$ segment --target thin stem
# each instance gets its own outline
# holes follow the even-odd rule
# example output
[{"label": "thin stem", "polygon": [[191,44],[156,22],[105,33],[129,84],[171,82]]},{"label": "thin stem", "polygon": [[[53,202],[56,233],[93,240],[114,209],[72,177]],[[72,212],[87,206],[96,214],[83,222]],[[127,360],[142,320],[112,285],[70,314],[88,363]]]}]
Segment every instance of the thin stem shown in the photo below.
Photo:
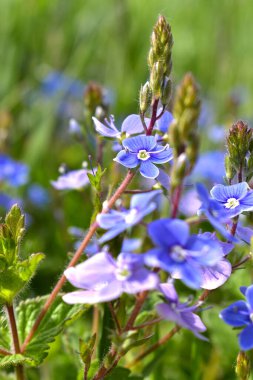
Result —
[{"label": "thin stem", "polygon": [[[24,342],[21,348],[21,353],[23,353],[29,343],[32,339],[38,328],[45,315],[57,296],[66,281],[66,277],[63,274],[55,286],[52,292],[44,305],[41,310],[36,320]],[[127,175],[119,187],[107,203],[106,207],[102,211],[102,213],[107,213],[113,206],[123,193],[132,180],[135,174],[136,173],[132,171],[128,171]],[[74,266],[78,261],[87,245],[99,226],[96,221],[92,223],[88,232],[81,244],[75,253],[67,268]]]},{"label": "thin stem", "polygon": [[152,114],[149,126],[146,132],[147,137],[148,136],[153,134],[152,133],[156,120],[157,111],[159,100],[160,99],[156,99],[153,104],[152,109]]},{"label": "thin stem", "polygon": [[[6,304],[6,308],[9,320],[12,337],[14,348],[14,350],[16,354],[20,354],[21,353],[19,340],[18,333],[15,316],[13,305]],[[16,379],[19,380],[25,380],[24,369],[22,365],[20,364],[15,367],[16,375]]]},{"label": "thin stem", "polygon": [[160,322],[161,320],[162,322],[162,318],[158,318],[154,319],[145,323],[135,326],[132,327],[131,330],[139,330],[139,329],[154,325],[155,324]]},{"label": "thin stem", "polygon": [[6,356],[11,355],[12,355],[12,353],[2,348],[0,348],[0,355]]},{"label": "thin stem", "polygon": [[181,328],[180,326],[175,326],[171,331],[159,340],[154,344],[152,345],[146,350],[139,355],[131,362],[126,366],[129,368],[130,368],[134,366],[145,357],[154,351],[162,345],[171,339]]},{"label": "thin stem", "polygon": [[92,329],[92,335],[96,334],[95,335],[95,341],[93,349],[93,355],[92,355],[95,359],[97,347],[98,341],[99,323],[100,316],[99,309],[97,305],[94,305],[93,312]]},{"label": "thin stem", "polygon": [[162,110],[158,116],[156,117],[156,121],[161,118],[165,111],[165,106],[163,106]]},{"label": "thin stem", "polygon": [[178,210],[180,200],[182,191],[182,185],[179,185],[175,190],[173,198],[172,209],[171,217],[174,218],[176,218]]},{"label": "thin stem", "polygon": [[109,302],[108,305],[109,305],[109,309],[111,313],[112,318],[115,324],[118,334],[121,334],[121,327],[118,319],[113,306],[111,302]]},{"label": "thin stem", "polygon": [[154,191],[154,189],[142,190],[137,189],[135,190],[128,190],[124,191],[124,194],[135,194],[148,193]]},{"label": "thin stem", "polygon": [[136,301],[134,308],[129,318],[123,331],[127,331],[131,329],[132,329],[134,323],[136,318],[138,315],[148,295],[148,291],[144,291],[138,295]]},{"label": "thin stem", "polygon": [[140,114],[140,118],[145,132],[147,135],[147,126],[145,122],[145,118],[143,113],[141,111]]}]

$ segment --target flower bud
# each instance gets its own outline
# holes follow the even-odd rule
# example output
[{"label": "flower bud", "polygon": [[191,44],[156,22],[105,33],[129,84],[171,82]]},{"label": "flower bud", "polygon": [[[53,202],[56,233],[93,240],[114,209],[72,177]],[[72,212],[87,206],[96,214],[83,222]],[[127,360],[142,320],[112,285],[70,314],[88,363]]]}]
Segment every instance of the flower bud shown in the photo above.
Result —
[{"label": "flower bud", "polygon": [[235,371],[238,377],[238,380],[248,380],[250,375],[251,370],[250,369],[250,361],[248,357],[245,352],[241,351],[240,351],[237,357]]},{"label": "flower bud", "polygon": [[163,85],[162,92],[161,101],[162,105],[166,107],[169,103],[171,95],[171,89],[172,87],[171,80],[166,77],[165,76],[165,80]]},{"label": "flower bud", "polygon": [[147,111],[151,104],[152,94],[152,90],[151,90],[149,82],[147,81],[144,86],[141,86],[140,94],[139,96],[140,108],[140,112],[143,114]]},{"label": "flower bud", "polygon": [[163,67],[161,62],[156,62],[153,67],[151,72],[150,79],[150,86],[152,90],[152,93],[155,99],[159,99],[161,97],[162,91],[163,73]]}]

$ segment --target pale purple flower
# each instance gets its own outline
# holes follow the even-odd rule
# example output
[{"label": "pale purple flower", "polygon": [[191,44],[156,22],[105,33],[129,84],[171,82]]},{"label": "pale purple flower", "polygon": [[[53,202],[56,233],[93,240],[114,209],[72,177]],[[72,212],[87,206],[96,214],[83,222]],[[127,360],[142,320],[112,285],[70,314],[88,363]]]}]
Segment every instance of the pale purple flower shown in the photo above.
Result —
[{"label": "pale purple flower", "polygon": [[228,218],[232,218],[240,214],[245,211],[253,211],[253,192],[248,186],[247,182],[242,182],[237,184],[226,186],[220,184],[213,187],[210,192],[213,199],[219,203],[223,209]]},{"label": "pale purple flower", "polygon": [[155,137],[153,136],[140,135],[130,138],[125,139],[122,143],[124,148],[125,149],[120,151],[114,160],[119,163],[128,168],[134,168],[140,165],[140,172],[143,177],[154,179],[159,175],[159,170],[155,164],[162,164],[172,160],[172,149],[170,149],[168,145],[164,146],[158,145]]},{"label": "pale purple flower", "polygon": [[78,169],[80,170],[76,170],[70,171],[65,174],[60,175],[56,181],[51,181],[52,186],[56,189],[59,190],[78,190],[82,188],[83,188],[90,183],[87,174],[88,173],[90,172],[85,169]]},{"label": "pale purple flower", "polygon": [[63,300],[70,304],[80,303],[91,304],[110,301],[120,297],[122,293],[135,294],[146,290],[150,290],[157,287],[159,280],[157,274],[151,272],[144,267],[143,256],[139,254],[122,253],[115,259],[108,253],[102,252],[93,256],[84,262],[74,267],[68,268],[64,273],[69,282],[80,289],[83,289],[63,295]]},{"label": "pale purple flower", "polygon": [[189,302],[183,303],[179,303],[178,296],[172,282],[159,284],[160,289],[165,297],[166,301],[165,303],[161,303],[155,306],[159,315],[163,318],[174,322],[178,325],[182,327],[192,331],[197,338],[204,340],[208,339],[199,333],[206,331],[206,327],[203,323],[198,315],[194,313],[199,307],[199,303],[193,306],[189,306]]},{"label": "pale purple flower", "polygon": [[246,301],[241,300],[237,301],[221,311],[220,316],[227,324],[236,328],[245,327],[239,335],[239,342],[240,348],[244,351],[249,350],[253,348],[253,323],[252,319],[253,313],[253,285],[247,287],[241,287],[240,289],[243,294],[246,297]]},{"label": "pale purple flower", "polygon": [[192,288],[199,288],[202,283],[202,267],[214,267],[223,257],[223,253],[220,245],[215,241],[203,235],[190,235],[189,227],[187,223],[181,220],[175,219],[161,219],[150,223],[148,227],[148,232],[156,247],[149,251],[145,255],[145,262],[148,266],[157,267],[169,272],[174,277],[179,278],[188,286]]},{"label": "pale purple flower", "polygon": [[97,221],[100,227],[109,231],[104,234],[99,240],[100,244],[102,244],[107,241],[110,240],[129,228],[139,223],[145,216],[149,214],[156,209],[157,205],[155,201],[155,198],[162,193],[161,190],[155,190],[148,193],[138,194],[132,196],[129,209],[115,210],[111,210],[106,214],[98,214]]}]

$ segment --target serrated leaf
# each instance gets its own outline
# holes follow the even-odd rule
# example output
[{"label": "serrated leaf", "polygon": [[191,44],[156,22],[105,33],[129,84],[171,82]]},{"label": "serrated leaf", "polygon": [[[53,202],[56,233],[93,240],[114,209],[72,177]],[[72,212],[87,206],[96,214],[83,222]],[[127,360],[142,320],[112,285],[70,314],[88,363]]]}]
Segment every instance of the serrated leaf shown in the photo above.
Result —
[{"label": "serrated leaf", "polygon": [[11,355],[5,356],[0,357],[0,368],[3,368],[11,366],[16,366],[19,364],[24,364],[32,366],[36,365],[36,363],[32,359],[21,354],[15,354]]},{"label": "serrated leaf", "polygon": [[[44,359],[47,356],[50,345],[55,339],[57,335],[61,332],[63,328],[67,326],[81,316],[84,312],[88,310],[89,306],[79,305],[68,305],[62,301],[61,297],[58,297],[54,302],[50,309],[42,321],[32,340],[28,345],[25,352],[26,356],[34,360],[35,365],[39,365]],[[20,339],[22,342],[26,338],[37,317],[39,312],[44,304],[47,297],[37,297],[39,298],[30,299],[21,302],[17,308],[17,323]]]},{"label": "serrated leaf", "polygon": [[32,254],[29,258],[18,263],[17,268],[21,279],[26,282],[30,280],[33,275],[34,275],[37,268],[41,260],[43,260],[45,256],[43,253],[35,253],[37,254]]},{"label": "serrated leaf", "polygon": [[90,364],[91,358],[96,340],[96,334],[92,334],[94,335],[86,342],[81,339],[79,339],[79,344],[80,356],[82,361],[87,368],[89,368]]},{"label": "serrated leaf", "polygon": [[101,197],[100,193],[102,188],[101,184],[102,178],[106,171],[106,167],[103,171],[100,165],[99,164],[96,171],[94,174],[88,173],[87,174],[94,192],[93,197],[93,214],[91,218],[92,223],[95,219],[97,215],[101,210],[102,206]]}]

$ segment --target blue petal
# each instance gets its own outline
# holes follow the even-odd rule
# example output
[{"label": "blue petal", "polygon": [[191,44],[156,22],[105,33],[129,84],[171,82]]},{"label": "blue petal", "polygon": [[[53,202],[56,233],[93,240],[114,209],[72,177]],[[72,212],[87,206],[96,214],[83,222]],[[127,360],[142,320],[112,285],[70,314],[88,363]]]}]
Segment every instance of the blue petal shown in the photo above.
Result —
[{"label": "blue petal", "polygon": [[201,270],[201,288],[210,290],[215,289],[219,287],[225,283],[231,275],[232,267],[230,262],[224,259],[219,262],[219,263],[212,267],[202,267]]},{"label": "blue petal", "polygon": [[240,289],[241,293],[245,296],[245,295],[247,288],[246,286],[241,286]]},{"label": "blue petal", "polygon": [[239,342],[240,348],[244,351],[246,351],[253,348],[253,325],[248,325],[239,335]]},{"label": "blue petal", "polygon": [[244,198],[240,200],[240,205],[243,209],[243,211],[252,211],[253,209],[253,191],[248,191],[248,192]]},{"label": "blue petal", "polygon": [[[143,133],[144,129],[139,115],[135,114],[132,114],[125,118],[122,124],[121,131],[122,132],[124,132],[130,135],[139,133]],[[146,118],[145,119],[146,125],[148,125],[150,121],[150,119]]]},{"label": "blue petal", "polygon": [[119,163],[128,168],[135,168],[139,163],[139,159],[138,161],[137,155],[124,151],[126,150],[121,150],[113,160]]},{"label": "blue petal", "polygon": [[120,223],[119,225],[115,225],[115,227],[110,229],[108,232],[107,232],[98,240],[99,244],[101,244],[105,243],[105,242],[110,240],[117,236],[124,231],[130,226],[125,223]]},{"label": "blue petal", "polygon": [[159,174],[159,170],[149,159],[146,161],[142,161],[140,165],[140,171],[141,175],[145,177],[145,178],[149,178],[153,179],[157,177]]},{"label": "blue petal", "polygon": [[120,133],[114,124],[112,118],[110,124],[107,126],[100,122],[97,118],[93,117],[92,116],[93,123],[94,121],[96,131],[103,136],[107,137],[111,137],[114,138],[120,136]]},{"label": "blue petal", "polygon": [[171,281],[166,283],[161,283],[159,287],[162,292],[169,301],[174,303],[178,303],[178,296],[174,286],[172,282]]},{"label": "blue petal", "polygon": [[119,298],[122,293],[122,289],[121,284],[119,281],[112,281],[112,282],[103,288],[99,290],[89,290],[77,291],[65,294],[63,297],[63,299],[66,303],[71,304],[94,304],[104,302],[106,302]]},{"label": "blue petal", "polygon": [[[200,288],[201,280],[201,272],[200,268],[194,265],[191,265],[187,263],[183,263],[185,264],[178,266],[178,270],[177,273],[179,273],[181,281],[183,281],[187,286],[191,288],[196,289]],[[173,277],[173,272],[172,275]]]},{"label": "blue petal", "polygon": [[232,304],[228,307],[221,311],[220,316],[226,323],[232,326],[237,327],[241,327],[250,323],[251,321],[249,315],[249,310],[245,301],[240,300]]},{"label": "blue petal", "polygon": [[220,202],[227,202],[228,199],[231,198],[239,199],[244,198],[247,193],[248,189],[248,185],[246,182],[242,182],[234,185],[228,186],[220,185],[220,184],[213,187],[210,192],[213,198]]},{"label": "blue petal", "polygon": [[181,220],[173,219],[160,219],[150,223],[148,227],[148,231],[152,239],[155,244],[162,247],[166,250],[170,247],[174,245],[180,245],[184,246],[189,238],[189,228],[188,224]]},{"label": "blue petal", "polygon": [[98,214],[96,219],[100,227],[104,229],[109,229],[111,228],[119,225],[119,223],[125,223],[124,213],[118,211],[112,210],[110,213],[106,214]]},{"label": "blue petal", "polygon": [[160,167],[159,171],[159,175],[156,177],[156,181],[159,182],[162,186],[164,188],[167,190],[171,189],[170,188],[170,178],[168,174],[162,169]]},{"label": "blue petal", "polygon": [[248,287],[245,293],[245,296],[247,300],[247,302],[250,308],[251,314],[253,311],[253,285],[252,285]]},{"label": "blue petal", "polygon": [[160,164],[165,163],[173,159],[172,149],[168,148],[170,149],[163,150],[162,152],[156,153],[150,152],[150,159],[153,163],[157,163]]},{"label": "blue petal", "polygon": [[150,151],[155,147],[157,143],[155,137],[153,136],[140,135],[138,136],[133,137],[125,139],[124,139],[122,143],[124,147],[125,148],[126,148],[132,152],[138,153],[140,149],[141,150],[145,150],[149,152]]},{"label": "blue petal", "polygon": [[251,228],[242,226],[240,223],[238,223],[236,231],[236,235],[242,240],[248,244],[250,244],[252,236],[253,236],[253,230]]},{"label": "blue petal", "polygon": [[134,294],[147,290],[155,289],[158,285],[159,281],[157,274],[151,272],[144,268],[140,268],[134,272],[132,276],[125,281],[122,282],[123,291],[130,294]]},{"label": "blue petal", "polygon": [[139,210],[141,209],[145,209],[149,204],[149,203],[157,198],[158,195],[162,194],[162,191],[160,190],[156,190],[146,193],[133,195],[130,202],[130,207],[131,209],[135,208]]},{"label": "blue petal", "polygon": [[[165,111],[161,117],[156,121],[156,125],[157,129],[158,129],[163,133],[167,133],[170,125],[173,121],[174,119],[173,115],[168,111]],[[162,108],[160,108],[158,112],[158,115],[162,110]]]}]

